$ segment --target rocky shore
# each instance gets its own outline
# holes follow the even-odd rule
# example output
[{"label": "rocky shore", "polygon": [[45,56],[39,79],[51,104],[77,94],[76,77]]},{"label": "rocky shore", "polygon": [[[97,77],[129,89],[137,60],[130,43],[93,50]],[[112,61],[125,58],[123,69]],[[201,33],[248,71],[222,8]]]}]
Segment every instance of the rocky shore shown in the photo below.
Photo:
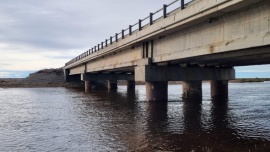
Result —
[{"label": "rocky shore", "polygon": [[0,87],[81,87],[82,85],[83,84],[73,83],[66,83],[64,80],[64,74],[62,69],[60,68],[56,69],[46,69],[40,70],[36,72],[29,75],[28,77],[24,78],[1,78],[0,81]]}]

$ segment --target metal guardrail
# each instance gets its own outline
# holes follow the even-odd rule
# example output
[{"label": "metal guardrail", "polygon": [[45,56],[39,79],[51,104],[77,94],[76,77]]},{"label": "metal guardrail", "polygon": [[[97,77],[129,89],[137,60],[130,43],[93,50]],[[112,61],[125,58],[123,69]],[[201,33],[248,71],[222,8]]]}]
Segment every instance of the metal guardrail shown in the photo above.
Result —
[{"label": "metal guardrail", "polygon": [[[85,52],[74,58],[65,64],[65,66],[69,65],[92,54],[102,49],[111,45],[116,42],[117,42],[121,39],[123,39],[133,34],[134,32],[143,30],[144,27],[153,25],[155,22],[161,18],[165,18],[167,17],[169,13],[173,12],[175,10],[169,11],[168,12],[168,8],[174,5],[179,1],[180,1],[180,6],[177,6],[177,9],[181,8],[179,9],[183,10],[184,9],[186,4],[187,4],[186,0],[176,0],[168,4],[164,4],[162,8],[154,12],[149,14],[150,15],[146,17],[142,19],[141,19],[136,23],[132,25],[128,25],[130,26],[126,29],[124,29],[119,33],[117,33],[113,36],[112,36],[108,39],[93,47]],[[155,15],[159,15],[157,14],[161,12],[163,14],[155,19],[154,18]],[[148,23],[144,24],[142,23],[146,21],[148,20]]]}]

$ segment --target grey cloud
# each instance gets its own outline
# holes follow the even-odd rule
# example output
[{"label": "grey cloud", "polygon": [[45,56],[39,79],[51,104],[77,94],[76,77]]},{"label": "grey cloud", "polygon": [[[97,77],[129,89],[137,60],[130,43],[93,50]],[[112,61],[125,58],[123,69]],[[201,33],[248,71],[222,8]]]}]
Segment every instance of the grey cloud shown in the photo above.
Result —
[{"label": "grey cloud", "polygon": [[149,12],[162,7],[161,3],[168,3],[172,0],[162,1],[151,0],[147,1],[139,0],[134,1],[118,0],[113,1],[109,0],[102,0],[98,1],[88,0],[69,1],[65,0],[42,0],[38,1],[34,0],[15,0],[11,1],[0,1],[0,12],[5,15],[9,22],[4,22],[4,26],[0,26],[0,32],[3,33],[0,39],[3,42],[15,44],[23,44],[36,47],[51,49],[58,49],[62,50],[69,49],[77,49],[91,47],[104,40],[110,36],[124,28],[127,28],[129,24],[133,24],[140,18],[147,16]]}]

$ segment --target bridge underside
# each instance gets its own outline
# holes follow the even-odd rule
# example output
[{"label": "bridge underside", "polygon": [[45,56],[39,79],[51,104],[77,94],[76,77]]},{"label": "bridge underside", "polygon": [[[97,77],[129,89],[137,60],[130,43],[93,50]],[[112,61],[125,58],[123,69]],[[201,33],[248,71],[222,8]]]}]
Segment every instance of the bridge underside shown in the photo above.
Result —
[{"label": "bridge underside", "polygon": [[[228,81],[235,78],[234,66],[240,66],[266,64],[270,64],[270,1],[266,0],[260,0],[256,1],[252,0],[232,0],[234,1],[222,0],[217,1],[209,0],[205,1],[199,1],[184,10],[178,11],[146,28],[99,51],[64,68],[67,77],[74,76],[86,82],[86,88],[95,81],[107,81],[109,88],[116,89],[116,80],[127,80],[130,88],[134,88],[134,81],[146,81],[147,100],[167,100],[167,85],[168,81],[183,81],[183,98],[190,98],[192,97],[201,98],[201,80],[211,80],[211,93],[213,97],[228,95]],[[205,9],[205,11],[195,13],[198,8]],[[208,4],[204,2],[208,1]]]}]

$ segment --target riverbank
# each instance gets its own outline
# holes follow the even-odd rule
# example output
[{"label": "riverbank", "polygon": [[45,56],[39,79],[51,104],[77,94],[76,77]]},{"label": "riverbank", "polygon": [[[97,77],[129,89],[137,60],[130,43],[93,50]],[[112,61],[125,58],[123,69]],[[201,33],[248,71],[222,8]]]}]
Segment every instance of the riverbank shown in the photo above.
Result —
[{"label": "riverbank", "polygon": [[[43,69],[29,75],[28,77],[24,78],[0,78],[0,87],[83,87],[84,83],[66,83],[64,79],[64,74],[62,68],[58,68],[56,69]],[[242,83],[259,82],[270,81],[270,78],[243,78],[239,79],[231,80],[230,83]],[[181,81],[170,81],[169,84],[181,84]],[[126,81],[119,81],[118,84],[121,85],[126,85]],[[141,85],[146,84],[143,82],[136,82],[137,85]],[[209,81],[205,81],[203,82],[207,82]]]},{"label": "riverbank", "polygon": [[237,79],[229,81],[232,83],[246,83],[257,82],[261,82],[270,81],[270,78],[240,78],[242,79]]},{"label": "riverbank", "polygon": [[1,78],[0,81],[0,87],[81,87],[82,85],[83,84],[73,83],[66,83],[64,79],[64,74],[62,69],[60,68],[56,68],[58,69],[46,69],[40,70],[36,72],[29,75],[28,77],[24,78]]}]

